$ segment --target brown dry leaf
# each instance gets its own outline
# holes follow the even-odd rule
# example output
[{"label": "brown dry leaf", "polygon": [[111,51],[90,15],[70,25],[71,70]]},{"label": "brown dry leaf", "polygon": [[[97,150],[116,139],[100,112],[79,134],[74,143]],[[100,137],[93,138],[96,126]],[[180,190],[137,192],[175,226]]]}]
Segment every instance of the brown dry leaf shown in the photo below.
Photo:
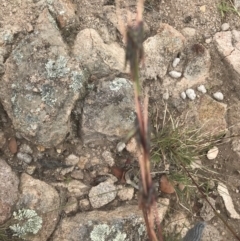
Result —
[{"label": "brown dry leaf", "polygon": [[118,167],[114,166],[112,167],[111,168],[111,173],[120,180],[122,180],[123,176],[124,170]]},{"label": "brown dry leaf", "polygon": [[15,138],[13,136],[9,141],[8,146],[11,153],[14,154],[17,152],[17,143]]},{"label": "brown dry leaf", "polygon": [[175,191],[174,187],[173,186],[169,181],[166,175],[163,175],[160,179],[160,190],[165,193],[170,194],[174,193]]}]

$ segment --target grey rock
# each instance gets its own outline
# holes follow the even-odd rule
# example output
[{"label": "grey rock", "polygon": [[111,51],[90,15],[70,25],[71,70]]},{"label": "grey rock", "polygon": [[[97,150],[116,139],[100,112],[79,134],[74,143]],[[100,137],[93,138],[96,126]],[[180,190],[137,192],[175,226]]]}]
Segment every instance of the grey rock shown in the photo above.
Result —
[{"label": "grey rock", "polygon": [[[119,207],[112,211],[94,211],[76,214],[74,217],[69,217],[63,218],[59,226],[53,236],[53,241],[65,241],[69,240],[76,241],[82,240],[89,241],[103,241],[107,240],[116,241],[122,241],[127,240],[131,241],[142,240],[147,240],[147,237],[142,212],[137,205],[128,205]],[[169,203],[169,199],[162,199],[160,203],[162,204],[158,203],[158,209],[159,221],[161,222],[167,211]]]},{"label": "grey rock", "polygon": [[149,37],[143,44],[145,53],[145,67],[141,69],[141,74],[144,78],[155,79],[158,77],[162,78],[166,75],[169,64],[171,60],[172,55],[177,55],[182,49],[184,45],[185,41],[184,36],[172,27],[167,24],[161,24],[157,34],[153,37]]},{"label": "grey rock", "polygon": [[135,112],[133,93],[133,89],[132,84],[129,80],[122,78],[116,78],[112,81],[100,82],[98,88],[97,92],[92,91],[86,98],[83,110],[82,123],[82,136],[84,143],[95,142],[101,141],[102,143],[102,138],[105,137],[110,140],[117,140],[125,136],[133,128],[135,119]]},{"label": "grey rock", "polygon": [[[47,147],[55,146],[62,142],[69,131],[70,126],[69,122],[70,114],[78,98],[85,93],[84,84],[88,77],[87,72],[79,67],[75,60],[68,55],[68,49],[62,38],[57,25],[46,8],[40,15],[37,21],[34,32],[22,39],[14,49],[5,64],[5,74],[3,77],[3,86],[0,90],[0,94],[4,107],[12,121],[15,128],[18,131],[27,139]],[[40,92],[34,92],[36,88]]]},{"label": "grey rock", "polygon": [[186,38],[190,38],[194,37],[194,36],[196,33],[196,29],[188,27],[186,27],[182,29],[182,33]]},{"label": "grey rock", "polygon": [[223,238],[222,235],[221,236],[219,232],[213,225],[209,225],[208,223],[204,229],[202,235],[202,240],[205,241],[220,240]]},{"label": "grey rock", "polygon": [[103,206],[107,204],[115,199],[117,193],[116,188],[112,183],[106,181],[106,182],[101,183],[98,185],[94,187],[93,186],[89,192],[89,199],[91,204],[93,208],[98,208]]},{"label": "grey rock", "polygon": [[[193,82],[198,83],[202,81],[205,81],[205,78],[208,76],[211,63],[211,58],[208,49],[206,49],[203,45],[199,44],[198,45],[200,49],[201,47],[201,50],[196,50],[191,52],[188,57],[188,61],[185,69],[183,75],[186,79],[190,81],[195,81]],[[199,51],[200,52],[195,52],[195,51]]]},{"label": "grey rock", "polygon": [[134,194],[134,188],[132,187],[124,187],[118,186],[118,190],[119,190],[117,194],[118,197],[123,201],[131,200],[133,198]]},{"label": "grey rock", "polygon": [[18,190],[19,180],[17,176],[12,170],[10,166],[2,159],[0,159],[0,224],[1,224],[5,221],[11,216],[11,212],[18,199],[19,193],[18,195]]},{"label": "grey rock", "polygon": [[20,149],[20,152],[29,154],[33,154],[33,151],[30,146],[26,144],[23,144],[21,145],[19,151]]},{"label": "grey rock", "polygon": [[109,45],[105,44],[102,39],[97,32],[93,29],[84,29],[78,33],[73,50],[74,55],[78,61],[94,75],[98,78],[111,74],[123,72],[127,72],[124,69],[125,54],[124,50],[118,45],[116,43]]},{"label": "grey rock", "polygon": [[20,152],[18,152],[17,155],[18,160],[22,161],[28,164],[30,164],[32,162],[32,158],[29,154]]},{"label": "grey rock", "polygon": [[64,208],[64,212],[67,214],[73,213],[77,211],[78,207],[78,202],[76,197],[70,197],[67,202]]},{"label": "grey rock", "polygon": [[71,173],[71,177],[77,179],[82,180],[84,177],[83,171],[81,170],[75,170]]},{"label": "grey rock", "polygon": [[51,185],[57,187],[62,188],[66,188],[67,190],[67,196],[70,197],[74,197],[78,198],[83,196],[84,195],[88,193],[89,189],[89,187],[82,182],[77,180],[72,180],[68,183],[51,183]]},{"label": "grey rock", "polygon": [[114,159],[112,156],[112,153],[108,151],[104,151],[102,154],[103,157],[105,161],[109,166],[113,166],[115,164]]},{"label": "grey rock", "polygon": [[35,179],[30,176],[26,174],[21,174],[20,190],[21,194],[18,201],[17,206],[18,209],[24,208],[33,209],[37,212],[39,216],[41,216],[43,221],[41,230],[35,235],[30,236],[26,238],[26,240],[33,241],[46,241],[49,237],[55,228],[56,224],[57,224],[59,215],[58,215],[60,208],[60,201],[59,196],[56,190],[45,182]]},{"label": "grey rock", "polygon": [[79,161],[79,157],[73,154],[70,154],[67,158],[66,156],[65,163],[68,165],[77,165],[77,164]]}]

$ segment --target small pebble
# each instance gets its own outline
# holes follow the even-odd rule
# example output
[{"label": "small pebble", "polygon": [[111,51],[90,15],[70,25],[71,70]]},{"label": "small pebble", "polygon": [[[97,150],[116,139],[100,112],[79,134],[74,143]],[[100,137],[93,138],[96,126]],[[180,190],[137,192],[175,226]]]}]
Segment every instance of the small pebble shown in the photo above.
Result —
[{"label": "small pebble", "polygon": [[213,94],[213,96],[215,99],[220,101],[224,99],[224,97],[222,93],[221,92],[217,92]]},{"label": "small pebble", "polygon": [[204,85],[201,85],[198,87],[197,88],[198,91],[203,93],[204,95],[207,91]]},{"label": "small pebble", "polygon": [[167,92],[163,94],[163,98],[164,100],[168,100],[169,98],[169,93]]},{"label": "small pebble", "polygon": [[30,154],[34,153],[33,152],[33,151],[30,146],[26,144],[22,144],[20,147],[20,152]]},{"label": "small pebble", "polygon": [[212,38],[209,38],[205,40],[206,45],[207,44],[210,44],[212,42]]},{"label": "small pebble", "polygon": [[32,160],[32,158],[29,154],[18,152],[17,154],[17,158],[21,161],[26,162],[24,163],[30,164]]},{"label": "small pebble", "polygon": [[124,142],[119,142],[117,145],[117,151],[120,152],[121,152],[125,149],[126,145]]},{"label": "small pebble", "polygon": [[196,97],[195,91],[192,89],[187,89],[186,92],[187,97],[192,100],[194,100]]},{"label": "small pebble", "polygon": [[170,71],[169,74],[172,78],[180,78],[182,74],[180,73],[182,72],[174,71]]},{"label": "small pebble", "polygon": [[210,149],[207,153],[207,158],[210,160],[212,160],[216,158],[219,152],[219,151],[218,147],[214,146],[214,147]]},{"label": "small pebble", "polygon": [[9,141],[9,142],[8,146],[11,153],[14,154],[17,152],[17,147],[18,149],[17,144],[15,137],[12,137]]},{"label": "small pebble", "polygon": [[236,189],[236,193],[239,193],[239,191],[240,190]]},{"label": "small pebble", "polygon": [[186,98],[186,93],[184,92],[181,93],[181,98],[185,100]]},{"label": "small pebble", "polygon": [[36,170],[36,166],[29,165],[31,166],[27,166],[26,171],[29,175],[33,175],[34,171]]},{"label": "small pebble", "polygon": [[180,58],[175,58],[172,65],[174,68],[179,64],[180,60]]},{"label": "small pebble", "polygon": [[227,31],[230,27],[231,26],[227,23],[223,23],[221,27],[222,31]]}]

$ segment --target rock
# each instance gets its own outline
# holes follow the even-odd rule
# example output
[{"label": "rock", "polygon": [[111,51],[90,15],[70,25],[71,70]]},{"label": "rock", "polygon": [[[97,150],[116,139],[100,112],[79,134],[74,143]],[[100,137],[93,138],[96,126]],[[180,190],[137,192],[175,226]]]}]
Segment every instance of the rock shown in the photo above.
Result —
[{"label": "rock", "polygon": [[[177,234],[181,234],[181,237],[184,237],[186,234],[190,225],[189,221],[187,217],[187,214],[182,211],[181,211],[173,213],[171,216],[170,215],[167,221],[166,219],[166,223],[169,225],[166,225],[165,230],[166,233],[171,234],[175,233]],[[179,221],[180,219],[181,221],[181,222]]]},{"label": "rock", "polygon": [[222,93],[221,92],[217,92],[213,94],[213,96],[215,99],[220,101],[224,99],[224,97]]},{"label": "rock", "polygon": [[236,123],[239,123],[240,113],[240,103],[238,100],[235,105],[234,103],[228,111],[229,117],[229,126],[231,126],[230,131],[231,131],[230,136],[236,136],[231,138],[232,143],[232,147],[233,151],[235,151],[240,157],[240,142],[238,137],[240,134],[240,125]]},{"label": "rock", "polygon": [[192,100],[194,100],[196,97],[195,91],[192,89],[187,89],[186,92],[187,97]]},{"label": "rock", "polygon": [[71,177],[77,179],[82,180],[84,177],[83,171],[81,170],[75,170],[71,173]]},{"label": "rock", "polygon": [[207,92],[207,91],[204,85],[201,85],[197,87],[198,91],[204,94]]},{"label": "rock", "polygon": [[28,165],[26,169],[26,173],[30,175],[34,175],[33,174],[35,171],[37,167],[33,165]]},{"label": "rock", "polygon": [[29,154],[20,152],[18,152],[17,155],[18,160],[19,160],[28,164],[30,164],[32,162],[32,158]]},{"label": "rock", "polygon": [[238,81],[240,77],[240,64],[239,66],[240,58],[240,31],[233,30],[235,31],[229,31],[219,32],[215,34],[214,39],[214,43],[220,55],[227,66],[226,68],[231,72],[232,76],[230,79],[236,90],[236,93],[240,93],[240,82]]},{"label": "rock", "polygon": [[211,58],[209,52],[203,45],[199,44],[196,44],[192,46],[192,50],[189,56],[188,57],[188,61],[185,69],[183,75],[187,80],[192,81],[195,83],[204,82],[209,73],[209,71],[211,63]]},{"label": "rock", "polygon": [[67,214],[73,213],[77,211],[78,207],[78,202],[76,197],[70,197],[67,202],[64,208],[64,212]]},{"label": "rock", "polygon": [[73,166],[77,165],[79,161],[79,157],[73,154],[71,154],[67,157],[66,157],[65,161],[66,165],[73,165]]},{"label": "rock", "polygon": [[79,206],[82,211],[88,211],[91,207],[90,203],[88,199],[83,199],[79,201]]},{"label": "rock", "polygon": [[180,94],[182,99],[185,100],[186,98],[186,94],[187,93],[183,92]]},{"label": "rock", "polygon": [[235,0],[234,2],[234,6],[238,9],[240,8],[240,0]]},{"label": "rock", "polygon": [[[53,236],[53,241],[62,241],[66,240],[77,241],[81,240],[88,241],[100,241],[110,240],[114,241],[133,240],[145,240],[147,239],[144,221],[143,219],[142,212],[137,205],[128,205],[119,207],[112,211],[94,211],[83,213],[79,213],[72,217],[67,217],[63,218]],[[160,199],[158,204],[158,208],[159,222],[162,222],[163,218],[165,215],[169,205],[169,199]]]},{"label": "rock", "polygon": [[112,81],[103,81],[99,83],[98,90],[97,92],[93,91],[86,97],[84,106],[83,110],[82,123],[82,136],[84,143],[95,142],[95,143],[99,142],[102,143],[104,139],[102,138],[106,138],[111,141],[120,139],[126,136],[132,129],[134,125],[135,117],[135,112],[132,83],[128,80],[123,78],[116,78]]},{"label": "rock", "polygon": [[201,128],[201,133],[205,133],[209,136],[219,135],[226,132],[227,128],[227,123],[225,119],[225,115],[227,110],[227,105],[216,101],[210,97],[206,95],[202,95],[199,99],[198,101],[193,102],[191,106],[186,110],[182,112],[181,118],[187,123],[190,129],[192,125],[192,128],[196,129],[197,127]]},{"label": "rock", "polygon": [[169,74],[172,78],[180,78],[182,74],[181,72],[175,71],[170,71]]},{"label": "rock", "polygon": [[[202,201],[203,205],[202,209],[201,207],[200,215],[203,219],[205,221],[210,221],[214,216],[215,218],[215,214],[213,210],[207,202],[207,201],[203,199]],[[211,203],[214,208],[216,208],[215,206],[215,202],[216,203],[214,199],[210,197],[207,197],[208,201]]]},{"label": "rock", "polygon": [[125,149],[126,145],[124,142],[119,142],[117,145],[117,151],[120,152],[121,152]]},{"label": "rock", "polygon": [[15,137],[13,137],[9,140],[8,147],[9,149],[12,154],[15,154],[17,151],[17,147],[18,149],[17,143]]},{"label": "rock", "polygon": [[21,145],[19,151],[20,149],[20,152],[29,154],[33,154],[33,151],[30,146],[26,144],[23,144]]},{"label": "rock", "polygon": [[70,173],[74,170],[74,166],[70,166],[72,167],[68,167],[64,168],[66,167],[63,168],[61,167],[56,170],[61,172],[59,173],[63,176],[64,176],[69,173]]},{"label": "rock", "polygon": [[83,67],[88,69],[91,74],[99,78],[112,74],[116,74],[122,72],[126,72],[125,67],[124,69],[125,63],[125,54],[123,49],[118,45],[116,43],[108,45],[104,43],[102,39],[97,32],[93,29],[85,29],[81,31],[77,35],[73,49],[73,53],[75,57],[80,63]]},{"label": "rock", "polygon": [[85,94],[84,84],[88,78],[87,71],[80,69],[79,65],[74,58],[70,58],[68,47],[63,40],[57,25],[47,9],[44,9],[37,21],[34,32],[25,36],[17,44],[5,63],[5,74],[2,79],[3,86],[0,90],[0,97],[7,113],[13,123],[15,129],[22,134],[23,137],[34,143],[47,147],[51,147],[56,146],[63,141],[68,132],[70,132],[70,125],[69,118],[77,100]]},{"label": "rock", "polygon": [[4,148],[2,147],[4,146],[6,142],[6,138],[5,137],[4,132],[0,131],[0,148]]},{"label": "rock", "polygon": [[54,17],[55,17],[59,27],[65,32],[65,34],[70,32],[72,29],[72,31],[79,25],[79,21],[77,16],[76,13],[77,11],[76,6],[70,1],[61,0],[57,1],[47,1],[49,10]]},{"label": "rock", "polygon": [[219,152],[219,151],[218,147],[215,146],[209,150],[207,154],[207,158],[210,160],[212,160],[216,158]]},{"label": "rock", "polygon": [[226,31],[229,30],[230,26],[228,23],[223,23],[221,26],[222,31]]},{"label": "rock", "polygon": [[43,221],[41,230],[35,235],[30,236],[26,238],[26,240],[33,241],[46,241],[50,236],[54,230],[56,225],[58,222],[60,207],[60,201],[59,196],[57,192],[54,188],[42,181],[35,179],[30,176],[26,174],[22,174],[21,177],[20,187],[19,187],[21,194],[17,206],[18,209],[24,208],[31,209],[35,210],[40,217],[41,215]]},{"label": "rock", "polygon": [[162,175],[164,176],[161,176],[160,181],[160,190],[164,193],[171,194],[175,192],[175,190],[172,184],[169,180],[166,175]]},{"label": "rock", "polygon": [[147,39],[143,44],[144,49],[145,53],[145,66],[141,70],[141,74],[143,78],[150,79],[157,79],[157,77],[162,78],[166,75],[169,63],[171,60],[171,56],[176,56],[183,48],[185,41],[185,39],[182,34],[169,25],[162,23],[156,35]]},{"label": "rock", "polygon": [[89,192],[89,199],[91,204],[93,208],[98,208],[103,206],[107,204],[115,199],[117,193],[116,188],[112,183],[106,182],[102,182],[96,186],[92,187],[90,191]]},{"label": "rock", "polygon": [[240,216],[236,211],[234,207],[234,205],[232,199],[226,186],[226,185],[220,182],[219,181],[217,189],[219,194],[223,199],[226,209],[230,217],[231,218],[236,219],[240,219]]},{"label": "rock", "polygon": [[88,158],[89,157],[84,156],[80,156],[78,164],[77,163],[78,168],[83,169],[81,170],[85,169],[85,167],[88,161],[89,161]]},{"label": "rock", "polygon": [[78,198],[83,196],[87,194],[89,190],[89,187],[82,182],[77,180],[71,180],[70,182],[66,183],[51,183],[51,185],[57,187],[62,188],[66,188],[67,190],[67,196],[70,197],[74,197]]},{"label": "rock", "polygon": [[207,38],[205,41],[206,44],[210,44],[212,42],[212,38]]},{"label": "rock", "polygon": [[182,34],[185,36],[183,37],[190,38],[194,37],[196,33],[196,29],[188,27],[186,27],[182,29]]},{"label": "rock", "polygon": [[18,199],[18,190],[19,180],[17,176],[12,170],[10,166],[2,159],[0,159],[0,224],[3,224],[7,219],[11,217],[11,214],[12,210],[16,203]]},{"label": "rock", "polygon": [[167,90],[163,95],[163,99],[166,100],[170,99],[169,98],[169,94]]},{"label": "rock", "polygon": [[181,58],[176,57],[178,58],[175,58],[172,64],[173,68],[177,67],[178,63],[179,65],[180,59]]},{"label": "rock", "polygon": [[118,189],[122,189],[118,191],[117,195],[121,200],[122,201],[132,200],[134,193],[134,188],[132,187],[124,187],[118,186]]},{"label": "rock", "polygon": [[217,229],[212,225],[208,224],[208,226],[207,224],[203,231],[202,238],[203,241],[221,240],[222,238],[222,237]]},{"label": "rock", "polygon": [[114,157],[113,159],[111,152],[107,151],[104,151],[102,154],[102,156],[107,164],[112,167],[115,163],[114,161]]}]

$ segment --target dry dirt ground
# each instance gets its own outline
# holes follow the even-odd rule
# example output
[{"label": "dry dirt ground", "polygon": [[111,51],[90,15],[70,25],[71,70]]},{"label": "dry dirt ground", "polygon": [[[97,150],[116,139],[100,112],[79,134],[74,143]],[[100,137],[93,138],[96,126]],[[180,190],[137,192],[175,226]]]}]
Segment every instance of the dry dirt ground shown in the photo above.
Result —
[{"label": "dry dirt ground", "polygon": [[[230,24],[231,29],[240,30],[240,19],[238,15],[231,12],[226,13],[226,17],[221,17],[218,7],[220,0],[165,0],[160,1],[154,0],[147,0],[145,4],[144,18],[148,27],[148,36],[152,36],[156,33],[160,22],[167,23],[180,31],[184,28],[188,27],[196,29],[196,34],[190,38],[188,43],[189,47],[196,43],[201,43],[209,49],[211,54],[211,65],[210,76],[206,85],[210,93],[221,90],[225,97],[224,102],[230,107],[235,103],[239,95],[228,80],[232,78],[231,74],[225,66],[220,56],[219,57],[212,42],[207,44],[204,40],[212,38],[215,33],[221,30],[221,25],[226,22]],[[220,152],[216,163],[203,158],[203,165],[218,174],[210,173],[207,174],[209,179],[218,180],[222,180],[226,183],[236,209],[240,212],[240,165],[238,155],[232,151],[231,142],[219,146]],[[82,144],[80,138],[76,137],[73,139],[68,139],[61,145],[55,148],[45,150],[43,157],[51,159],[62,160],[71,153],[84,153],[84,148],[87,149],[90,147],[79,148]],[[7,24],[11,24],[16,21],[20,20],[14,18],[14,12],[17,11],[19,1],[3,1],[0,4],[0,27]],[[7,139],[16,135],[15,131],[7,115],[2,106],[0,106],[0,127],[4,132]],[[7,148],[0,151],[0,156],[7,160],[15,171],[20,173],[24,171],[26,167],[13,156],[8,149],[8,145],[4,147]],[[63,177],[54,176],[52,169],[39,165],[33,176],[47,182],[59,180]],[[236,232],[240,236],[240,220],[229,219],[222,199],[218,197],[216,207]],[[216,216],[210,223],[218,225],[222,236],[222,240],[227,240],[231,241],[235,240]],[[84,6],[88,6],[87,11],[92,12],[96,11],[96,17],[100,15],[95,8],[96,2],[90,1],[92,3],[87,4],[82,0]],[[150,98],[150,103],[162,103],[162,97],[155,93]],[[177,200],[176,197],[172,197],[173,205],[169,215],[174,211],[183,209],[180,205],[176,205]],[[116,163],[120,164],[127,157],[127,153],[123,153],[121,157],[116,154]],[[26,143],[37,153],[37,147],[23,139],[19,139],[18,144]],[[106,209],[111,209],[122,204],[121,202],[115,201],[106,207]],[[174,106],[169,103],[170,110],[177,115],[181,114]],[[85,28],[89,23],[83,19],[78,31]],[[135,7],[135,1],[129,1],[130,10],[134,11]],[[85,181],[93,186],[94,181],[89,174],[89,179]],[[112,153],[116,152],[116,143],[112,143]],[[192,221],[198,220],[199,213],[195,212],[197,216],[192,217]],[[105,5],[112,5],[115,1],[108,0]],[[36,20],[37,16],[29,16],[32,20],[32,24]],[[209,196],[216,197],[215,192],[210,192]],[[3,22],[1,16],[9,16]],[[194,209],[199,210],[200,206],[196,204]],[[86,170],[91,173],[95,170]],[[101,150],[102,146],[95,148]],[[59,148],[62,153],[57,153]],[[64,177],[66,182],[68,177]],[[138,202],[134,199],[132,202]],[[69,42],[73,41],[69,38]],[[165,107],[163,105],[158,108]],[[94,19],[92,24],[94,25]]]}]

